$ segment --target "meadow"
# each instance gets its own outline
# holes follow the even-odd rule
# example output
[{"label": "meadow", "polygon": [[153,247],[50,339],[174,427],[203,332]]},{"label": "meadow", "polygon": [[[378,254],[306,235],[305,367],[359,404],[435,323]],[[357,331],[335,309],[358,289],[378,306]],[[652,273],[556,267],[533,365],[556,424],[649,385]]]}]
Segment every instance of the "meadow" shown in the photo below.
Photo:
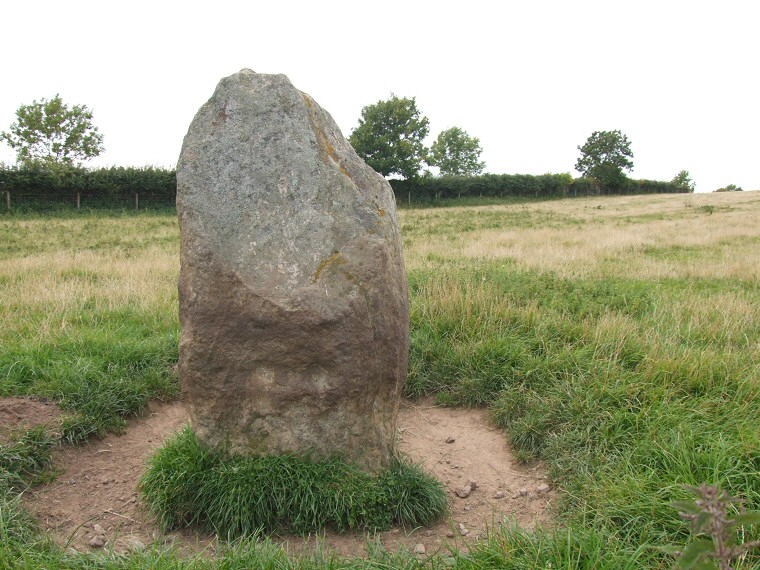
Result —
[{"label": "meadow", "polygon": [[[132,554],[82,555],[60,549],[38,534],[18,505],[17,492],[44,470],[54,440],[34,432],[0,448],[0,567],[59,568],[419,568],[663,568],[671,562],[653,546],[687,541],[690,527],[669,504],[688,495],[682,485],[710,482],[745,500],[748,508],[760,507],[760,191],[722,194],[601,197],[401,209],[400,216],[411,298],[411,348],[406,397],[431,396],[444,406],[484,406],[522,460],[543,459],[559,494],[554,527],[531,533],[514,527],[495,532],[468,552],[420,561],[408,553],[388,553],[375,549],[368,560],[341,560],[324,553],[294,558],[268,542],[240,541],[221,551],[216,558],[187,558],[157,545]],[[120,428],[152,398],[176,398],[178,230],[173,212],[96,213],[0,216],[0,396],[39,396],[55,400],[66,412],[61,436],[69,445]],[[734,567],[760,569],[757,553],[736,562]],[[745,527],[741,539],[757,539],[760,529]]]}]

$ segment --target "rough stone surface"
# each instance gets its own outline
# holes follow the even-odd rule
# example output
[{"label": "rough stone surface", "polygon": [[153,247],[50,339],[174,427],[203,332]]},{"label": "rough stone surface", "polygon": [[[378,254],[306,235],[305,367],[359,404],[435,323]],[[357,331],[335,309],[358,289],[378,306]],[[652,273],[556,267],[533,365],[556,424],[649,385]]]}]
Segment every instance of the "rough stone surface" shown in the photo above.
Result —
[{"label": "rough stone surface", "polygon": [[372,472],[390,463],[400,394],[406,373],[409,337],[407,289],[394,196],[387,182],[357,156],[328,113],[282,75],[264,75],[244,70],[220,81],[211,99],[199,110],[186,135],[177,169],[180,230],[180,383],[199,440],[235,453],[253,454],[309,451],[315,459],[338,454]]}]

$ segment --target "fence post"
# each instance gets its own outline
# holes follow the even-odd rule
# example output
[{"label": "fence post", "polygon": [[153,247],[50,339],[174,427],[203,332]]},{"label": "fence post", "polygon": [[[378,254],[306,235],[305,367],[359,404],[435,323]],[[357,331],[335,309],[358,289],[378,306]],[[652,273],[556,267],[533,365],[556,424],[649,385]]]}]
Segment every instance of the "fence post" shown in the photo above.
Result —
[{"label": "fence post", "polygon": [[135,194],[135,210],[139,210],[139,195],[136,191]]},{"label": "fence post", "polygon": [[76,209],[79,210],[80,208],[80,194],[78,191],[76,194]]},{"label": "fence post", "polygon": [[6,206],[9,213],[11,209],[11,202],[10,191],[7,191],[5,192],[6,196]]},{"label": "fence post", "polygon": [[408,195],[408,204],[411,205],[411,193],[409,190]]}]

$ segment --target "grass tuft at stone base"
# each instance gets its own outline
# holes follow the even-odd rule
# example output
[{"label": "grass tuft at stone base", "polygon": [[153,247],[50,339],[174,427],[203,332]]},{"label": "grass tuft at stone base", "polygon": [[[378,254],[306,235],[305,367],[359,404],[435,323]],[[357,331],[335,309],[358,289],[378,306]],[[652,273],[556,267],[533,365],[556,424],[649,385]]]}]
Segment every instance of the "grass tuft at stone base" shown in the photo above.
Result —
[{"label": "grass tuft at stone base", "polygon": [[249,457],[225,457],[223,453],[199,443],[190,427],[186,427],[153,455],[139,486],[143,500],[165,530],[195,525],[229,539],[277,530],[303,534],[330,527],[339,531],[388,529],[394,525],[410,526],[429,525],[446,515],[448,506],[444,486],[417,466],[398,460],[388,469],[374,477],[338,459],[314,461],[292,455]]}]

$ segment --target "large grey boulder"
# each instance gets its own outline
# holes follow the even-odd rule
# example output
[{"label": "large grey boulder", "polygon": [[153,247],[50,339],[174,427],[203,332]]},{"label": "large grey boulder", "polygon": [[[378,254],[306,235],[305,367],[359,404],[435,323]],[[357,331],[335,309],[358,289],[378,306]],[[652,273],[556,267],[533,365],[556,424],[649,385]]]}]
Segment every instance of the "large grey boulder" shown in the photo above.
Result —
[{"label": "large grey boulder", "polygon": [[258,454],[291,452],[310,453],[315,459],[339,455],[371,472],[388,465],[392,455],[400,392],[405,379],[408,354],[408,297],[395,202],[390,185],[357,156],[329,114],[306,94],[296,90],[285,75],[262,75],[246,69],[221,80],[212,97],[197,113],[184,140],[177,171],[181,261],[179,290],[181,327],[179,372],[184,400],[189,407],[192,425],[200,440],[233,453]]}]

